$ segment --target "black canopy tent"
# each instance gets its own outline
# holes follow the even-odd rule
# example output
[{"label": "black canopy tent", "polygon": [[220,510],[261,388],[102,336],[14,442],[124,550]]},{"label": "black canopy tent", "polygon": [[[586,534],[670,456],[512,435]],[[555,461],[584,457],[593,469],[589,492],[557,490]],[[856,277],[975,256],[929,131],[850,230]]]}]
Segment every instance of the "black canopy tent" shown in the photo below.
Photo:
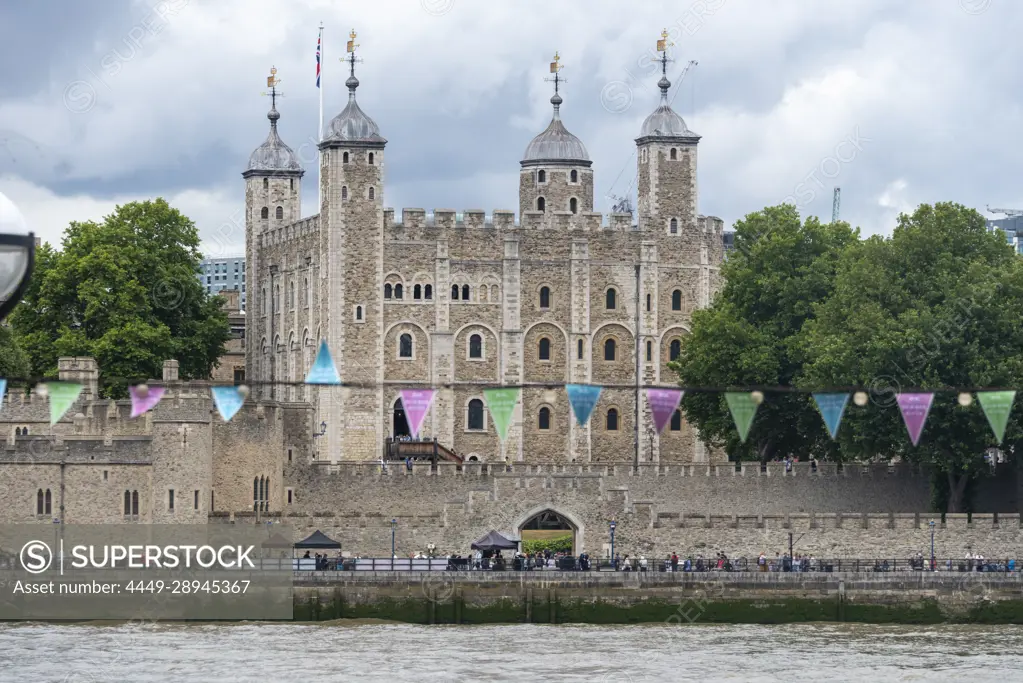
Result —
[{"label": "black canopy tent", "polygon": [[330,538],[317,529],[315,532],[305,539],[294,544],[294,548],[299,549],[340,549],[342,544]]},{"label": "black canopy tent", "polygon": [[471,549],[484,551],[499,550],[514,550],[518,548],[518,542],[507,539],[496,531],[492,531],[487,534],[475,542],[471,544]]}]

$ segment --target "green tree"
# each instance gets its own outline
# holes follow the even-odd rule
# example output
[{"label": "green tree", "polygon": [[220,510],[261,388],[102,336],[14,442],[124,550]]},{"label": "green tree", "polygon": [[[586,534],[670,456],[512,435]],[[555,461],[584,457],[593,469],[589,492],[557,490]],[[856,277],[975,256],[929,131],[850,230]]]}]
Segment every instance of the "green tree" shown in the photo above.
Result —
[{"label": "green tree", "polygon": [[11,316],[11,323],[29,354],[34,375],[55,375],[59,356],[90,356],[96,358],[103,376],[103,393],[113,397],[124,396],[128,383],[161,376],[163,360],[179,359],[182,379],[208,379],[230,336],[226,314],[221,309],[221,298],[209,296],[196,277],[200,261],[198,232],[192,221],[161,199],[123,204],[101,222],[73,222],[64,232],[62,252],[40,249],[38,269],[26,297]]},{"label": "green tree", "polygon": [[[896,456],[925,465],[946,479],[947,512],[961,511],[966,503],[963,496],[971,479],[991,469],[984,460],[985,449],[998,445],[979,406],[961,407],[954,392],[937,394],[918,447],[912,446],[895,399],[897,392],[946,387],[1019,387],[1023,381],[1023,335],[1019,334],[1023,311],[1023,264],[1000,235],[988,233],[983,216],[958,204],[941,203],[921,206],[911,215],[901,215],[891,238],[873,237],[844,251],[838,266],[833,295],[816,307],[816,316],[805,324],[799,344],[805,363],[800,381],[806,386],[855,385],[870,387],[871,401],[864,407],[851,406],[839,434],[842,451],[864,458]],[[1019,448],[1023,438],[1018,411],[1006,434],[1010,452]]]},{"label": "green tree", "polygon": [[[694,311],[691,332],[674,367],[683,385],[696,387],[745,386],[790,386],[802,370],[793,345],[804,322],[813,316],[814,304],[825,299],[831,292],[836,264],[842,249],[858,240],[858,234],[845,223],[822,224],[813,216],[802,223],[794,205],[781,205],[750,214],[735,224],[735,249],[722,267],[724,285],[709,309]],[[686,418],[699,429],[702,438],[719,447],[724,446],[731,458],[767,460],[786,455],[834,457],[838,454],[809,395],[795,393],[771,393],[759,409],[747,442],[742,445],[722,394],[691,392],[683,400]]]},{"label": "green tree", "polygon": [[7,378],[27,377],[30,373],[30,364],[28,355],[24,351],[10,328],[0,325],[0,379]]}]

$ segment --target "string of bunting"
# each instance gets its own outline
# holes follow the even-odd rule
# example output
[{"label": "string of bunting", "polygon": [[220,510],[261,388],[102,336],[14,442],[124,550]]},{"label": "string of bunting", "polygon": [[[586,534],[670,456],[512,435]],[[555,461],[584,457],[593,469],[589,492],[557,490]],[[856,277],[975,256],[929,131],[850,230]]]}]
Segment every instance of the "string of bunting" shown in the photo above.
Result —
[{"label": "string of bunting", "polygon": [[[644,389],[657,434],[661,434],[670,421],[686,393],[723,393],[741,441],[746,441],[765,392],[811,394],[832,439],[836,437],[850,398],[859,406],[867,405],[868,395],[861,389],[854,387],[844,391],[817,392],[790,387],[734,388],[679,388],[613,385],[613,389]],[[959,394],[959,403],[965,407],[971,404],[975,394],[999,443],[1003,441],[1016,394],[1016,390],[947,388],[938,390],[898,392],[896,399],[912,444],[918,444],[936,393],[955,392]],[[506,440],[514,411],[524,388],[565,388],[573,414],[581,427],[587,424],[604,388],[598,385],[537,383],[486,388],[482,392],[500,440]],[[82,393],[83,384],[62,381],[35,380],[37,395],[48,396],[51,425],[58,423]],[[304,382],[255,382],[251,384],[343,386],[354,388],[376,386],[353,383],[343,384],[325,339]],[[435,387],[400,389],[399,395],[412,437],[417,439],[439,389]],[[248,386],[210,386],[215,406],[224,421],[230,421],[243,405],[248,394]],[[132,419],[155,409],[164,396],[166,388],[140,383],[129,387]],[[0,410],[8,382],[30,383],[34,380],[0,379]],[[449,383],[440,387],[467,386],[471,383]]]}]

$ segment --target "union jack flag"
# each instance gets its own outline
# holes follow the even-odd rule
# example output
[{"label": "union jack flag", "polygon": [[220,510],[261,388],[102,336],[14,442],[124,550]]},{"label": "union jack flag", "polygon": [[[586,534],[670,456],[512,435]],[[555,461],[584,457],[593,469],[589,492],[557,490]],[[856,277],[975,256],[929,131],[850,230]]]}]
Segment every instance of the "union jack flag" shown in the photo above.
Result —
[{"label": "union jack flag", "polygon": [[321,51],[321,43],[322,33],[318,38],[316,52],[316,87],[320,89],[320,73]]}]

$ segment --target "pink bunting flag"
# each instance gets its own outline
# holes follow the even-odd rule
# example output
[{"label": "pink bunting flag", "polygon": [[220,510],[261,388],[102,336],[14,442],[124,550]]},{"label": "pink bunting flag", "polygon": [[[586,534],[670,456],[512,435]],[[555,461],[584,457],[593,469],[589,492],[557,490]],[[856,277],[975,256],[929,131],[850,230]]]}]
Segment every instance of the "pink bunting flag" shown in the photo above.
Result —
[{"label": "pink bunting flag", "polygon": [[165,387],[146,387],[140,385],[129,387],[130,396],[132,405],[131,414],[131,418],[136,418],[153,409],[161,400],[165,392]]},{"label": "pink bunting flag", "polygon": [[663,389],[649,388],[646,392],[656,430],[658,435],[661,434],[670,421],[673,415],[678,408],[684,391],[675,389]]},{"label": "pink bunting flag", "polygon": [[917,446],[934,398],[934,393],[901,393],[897,395],[898,403],[913,445]]},{"label": "pink bunting flag", "polygon": [[401,402],[412,438],[417,438],[436,394],[436,389],[406,389],[400,391]]}]

